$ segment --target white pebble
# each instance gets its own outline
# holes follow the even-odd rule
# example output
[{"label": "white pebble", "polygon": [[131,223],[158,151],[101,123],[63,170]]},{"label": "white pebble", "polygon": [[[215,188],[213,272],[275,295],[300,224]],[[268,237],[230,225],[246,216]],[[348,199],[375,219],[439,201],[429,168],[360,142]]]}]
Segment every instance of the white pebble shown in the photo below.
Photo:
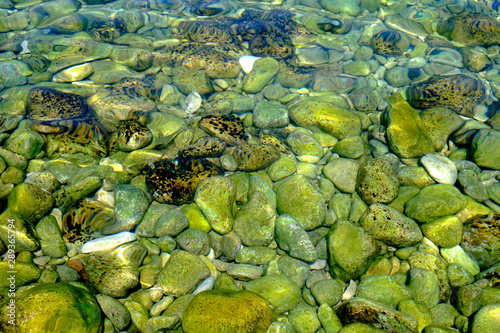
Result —
[{"label": "white pebble", "polygon": [[311,270],[320,270],[326,267],[326,260],[322,259],[319,259],[313,263],[310,267]]},{"label": "white pebble", "polygon": [[195,91],[192,91],[187,97],[185,101],[184,108],[185,111],[189,114],[193,114],[197,112],[200,108],[202,104],[202,99],[199,93]]},{"label": "white pebble", "polygon": [[437,182],[443,184],[450,184],[452,185],[456,183],[458,172],[456,166],[451,160],[444,156],[433,154],[427,154],[420,159],[421,163],[432,178]]},{"label": "white pebble", "polygon": [[137,238],[135,234],[127,231],[125,231],[112,235],[99,238],[87,242],[82,246],[81,251],[83,253],[88,253],[95,252],[108,251],[113,249],[120,245],[133,241]]},{"label": "white pebble", "polygon": [[249,74],[252,69],[255,62],[255,61],[260,58],[258,57],[246,55],[239,58],[239,62],[243,70],[246,74]]},{"label": "white pebble", "polygon": [[346,289],[342,296],[342,301],[348,300],[352,298],[355,295],[357,287],[356,283],[351,279],[349,285]]},{"label": "white pebble", "polygon": [[203,291],[210,290],[212,289],[215,284],[215,278],[212,276],[211,276],[207,278],[191,293],[194,295],[195,295]]}]

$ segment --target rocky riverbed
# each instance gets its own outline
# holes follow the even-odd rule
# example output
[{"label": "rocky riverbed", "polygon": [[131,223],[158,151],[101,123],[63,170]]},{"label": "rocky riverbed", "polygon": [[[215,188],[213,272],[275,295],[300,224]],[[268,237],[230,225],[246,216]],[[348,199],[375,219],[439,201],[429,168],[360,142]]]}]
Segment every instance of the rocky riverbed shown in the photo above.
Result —
[{"label": "rocky riverbed", "polygon": [[37,333],[48,332],[306,333],[447,332],[495,333],[500,331],[500,49],[499,3],[495,1],[337,0],[213,1],[0,0],[0,255],[0,327],[3,332]]}]

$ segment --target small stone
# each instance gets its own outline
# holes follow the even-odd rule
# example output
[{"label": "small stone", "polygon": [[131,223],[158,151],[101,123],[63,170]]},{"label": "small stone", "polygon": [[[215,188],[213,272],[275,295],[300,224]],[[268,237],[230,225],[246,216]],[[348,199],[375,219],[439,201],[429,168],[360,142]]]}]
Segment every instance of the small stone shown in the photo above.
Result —
[{"label": "small stone", "polygon": [[449,184],[454,185],[457,179],[457,175],[458,171],[455,165],[452,161],[445,157],[440,155],[434,154],[427,154],[421,158],[420,161],[428,173],[436,182],[444,184]]},{"label": "small stone", "polygon": [[442,248],[440,252],[442,256],[449,264],[454,263],[460,264],[465,268],[473,275],[479,274],[480,270],[478,264],[474,260],[468,256],[462,248],[458,245],[451,248]]},{"label": "small stone", "polygon": [[190,222],[184,213],[176,209],[170,209],[163,213],[157,220],[154,226],[154,232],[157,237],[168,236],[174,237],[190,226]]},{"label": "small stone", "polygon": [[289,121],[288,113],[288,109],[284,107],[281,103],[273,101],[262,101],[257,103],[253,111],[254,116],[253,121],[254,126],[261,128],[268,128],[283,127],[288,125]]},{"label": "small stone", "polygon": [[210,248],[210,241],[208,236],[203,230],[195,229],[187,229],[178,235],[175,239],[179,247],[183,250],[187,251],[196,255],[208,255]]},{"label": "small stone", "polygon": [[277,73],[279,69],[279,65],[278,61],[272,58],[260,58],[255,61],[252,67],[252,69],[245,78],[243,85],[243,90],[247,93],[254,94],[260,92],[266,85]]},{"label": "small stone", "polygon": [[357,287],[356,292],[356,297],[359,297],[372,300],[383,303],[392,307],[395,308],[399,302],[412,298],[412,294],[408,287],[397,282],[394,276],[388,275],[371,275],[363,278]]},{"label": "small stone", "polygon": [[420,227],[424,235],[432,241],[438,246],[446,248],[454,247],[460,243],[462,239],[463,231],[464,230],[462,221],[454,215],[449,215],[434,219],[432,222],[426,223]]},{"label": "small stone", "polygon": [[314,297],[318,305],[326,304],[332,307],[342,300],[342,295],[344,287],[336,280],[330,279],[326,279],[315,282],[311,287],[311,292]]},{"label": "small stone", "polygon": [[245,285],[245,289],[255,292],[269,301],[276,310],[278,314],[293,309],[299,301],[301,297],[300,288],[289,278],[284,275],[272,274],[254,280],[249,282]]},{"label": "small stone", "polygon": [[500,313],[500,304],[491,304],[484,307],[479,310],[474,317],[472,324],[472,328],[471,333],[494,333],[500,331],[500,324],[498,320],[498,317]]},{"label": "small stone", "polygon": [[356,183],[356,188],[361,197],[368,205],[377,202],[382,203],[386,203],[390,202],[397,197],[399,186],[399,182],[390,164],[386,161],[382,159],[372,159],[362,166],[360,167]]},{"label": "small stone", "polygon": [[313,262],[318,259],[318,255],[308,234],[300,227],[292,216],[284,214],[279,216],[276,222],[276,240],[280,248],[288,253],[292,257],[303,260],[307,262]]}]

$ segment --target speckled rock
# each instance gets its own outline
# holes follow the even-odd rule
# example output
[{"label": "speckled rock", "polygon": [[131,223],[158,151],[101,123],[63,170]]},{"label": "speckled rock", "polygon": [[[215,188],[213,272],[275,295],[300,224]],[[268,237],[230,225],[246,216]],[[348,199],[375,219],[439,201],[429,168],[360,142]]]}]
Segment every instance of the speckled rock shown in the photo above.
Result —
[{"label": "speckled rock", "polygon": [[289,107],[290,117],[297,125],[308,128],[314,131],[320,130],[332,135],[338,139],[342,139],[349,136],[355,136],[361,134],[361,121],[357,115],[334,104],[326,102],[311,100],[304,100]]},{"label": "speckled rock", "polygon": [[202,292],[195,296],[189,305],[182,319],[182,327],[185,333],[197,333],[202,331],[209,333],[221,333],[246,332],[265,333],[267,329],[275,317],[271,306],[264,298],[251,291],[236,291],[218,289]]},{"label": "speckled rock", "polygon": [[472,117],[474,114],[473,108],[482,102],[485,96],[485,89],[484,84],[480,81],[471,77],[460,74],[459,75],[443,76],[433,76],[426,81],[411,85],[407,92],[408,103],[413,107],[421,109],[438,106],[443,106],[447,107],[461,115]]},{"label": "speckled rock", "polygon": [[421,222],[430,222],[436,218],[457,213],[459,211],[465,207],[466,202],[464,197],[456,187],[448,184],[437,184],[428,186],[423,189],[415,196],[408,201],[405,205],[405,211],[406,215]]},{"label": "speckled rock", "polygon": [[164,267],[160,272],[157,278],[156,286],[162,290],[164,294],[168,295],[181,296],[193,291],[196,287],[196,286],[210,275],[210,270],[202,260],[197,256],[186,251],[179,250],[175,250],[171,255]]},{"label": "speckled rock", "polygon": [[404,158],[420,157],[428,153],[433,153],[434,151],[432,144],[426,133],[423,125],[416,110],[412,108],[400,94],[394,94],[389,100],[389,105],[384,114],[387,121],[387,137],[391,150],[397,155]]},{"label": "speckled rock", "polygon": [[379,203],[371,204],[369,208],[360,219],[361,226],[376,239],[384,242],[385,244],[399,248],[413,245],[419,242],[422,238],[422,233],[417,223],[393,208]]},{"label": "speckled rock", "polygon": [[231,154],[234,158],[238,166],[238,170],[249,171],[256,171],[264,168],[268,166],[272,163],[276,161],[280,156],[279,151],[274,147],[269,145],[257,144],[247,144],[236,146],[231,152]]},{"label": "speckled rock", "polygon": [[9,309],[7,305],[10,299],[6,298],[0,302],[2,303],[0,315],[0,327],[7,333],[39,333],[46,332],[48,327],[55,332],[70,332],[97,333],[102,331],[103,323],[103,319],[97,301],[88,288],[82,284],[56,283],[49,283],[47,284],[40,284],[16,293],[15,312],[16,317],[15,321],[16,325],[10,325],[8,314]]},{"label": "speckled rock", "polygon": [[445,107],[436,107],[434,108],[430,108],[425,110],[420,113],[420,118],[424,128],[426,129],[427,135],[431,141],[435,151],[439,151],[442,150],[450,135],[462,125],[464,121],[458,114]]},{"label": "speckled rock", "polygon": [[246,141],[246,137],[244,128],[243,123],[240,119],[235,116],[230,115],[228,116],[220,115],[218,116],[206,116],[201,119],[198,124],[200,128],[209,134],[213,135],[225,141],[229,145],[231,146],[244,144]]},{"label": "speckled rock", "polygon": [[379,302],[357,297],[355,297],[343,303],[341,307],[337,310],[338,315],[341,320],[343,325],[347,325],[355,322],[359,322],[369,324],[376,328],[386,331],[399,332],[417,332],[417,321],[414,317],[398,311],[391,307]]},{"label": "speckled rock", "polygon": [[207,73],[203,70],[191,69],[187,67],[183,66],[178,66],[174,72],[173,81],[175,85],[183,94],[187,95],[193,91],[197,91],[200,95],[204,95],[213,92],[213,88],[210,82],[210,79]]},{"label": "speckled rock", "polygon": [[479,263],[480,267],[485,268],[492,266],[500,259],[500,215],[498,214],[492,215],[494,216],[481,218],[480,216],[471,218],[464,223],[464,230],[462,242],[461,244],[464,250],[473,255],[473,256]]},{"label": "speckled rock", "polygon": [[[329,253],[329,258],[330,270],[332,275],[340,278],[345,281],[357,278],[366,271],[371,263],[379,252],[379,247],[374,238],[365,232],[363,228],[354,225],[350,222],[342,220],[336,222],[330,230],[327,236],[327,241]],[[351,250],[345,251],[346,248]]]},{"label": "speckled rock", "polygon": [[386,160],[380,159],[372,159],[360,167],[356,183],[356,190],[367,204],[371,204],[377,202],[382,203],[386,203],[390,202],[396,198],[398,194],[399,182],[390,164]]},{"label": "speckled rock", "polygon": [[270,274],[251,281],[245,284],[245,289],[252,291],[267,299],[276,310],[278,314],[293,309],[299,301],[301,297],[300,288],[291,279],[284,275],[278,274]]},{"label": "speckled rock", "polygon": [[290,214],[305,231],[316,229],[322,224],[326,211],[324,199],[322,195],[308,178],[302,175],[292,175],[278,183],[275,189],[277,197],[277,210],[279,214]]}]

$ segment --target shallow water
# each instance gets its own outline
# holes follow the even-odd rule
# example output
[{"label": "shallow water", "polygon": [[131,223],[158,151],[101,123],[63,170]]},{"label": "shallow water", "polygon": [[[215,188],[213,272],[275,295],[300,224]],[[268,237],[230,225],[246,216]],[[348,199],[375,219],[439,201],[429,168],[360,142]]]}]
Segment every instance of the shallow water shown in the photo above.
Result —
[{"label": "shallow water", "polygon": [[[51,294],[49,283],[85,283],[87,292],[65,286],[95,310],[71,329],[90,332],[187,332],[237,332],[239,324],[245,332],[313,332],[351,332],[356,321],[392,332],[417,332],[430,325],[477,333],[500,329],[492,319],[498,308],[500,180],[500,117],[498,112],[500,43],[499,2],[453,0],[435,1],[336,0],[255,2],[251,1],[20,1],[0,0],[0,207],[0,250],[4,259],[0,272],[0,326],[7,332],[45,332],[48,324],[69,332],[67,319],[54,324],[55,317],[71,317],[78,299],[60,314],[64,300],[56,298],[36,311],[27,302],[28,289],[39,283],[40,296]],[[194,294],[212,289],[247,289],[260,294],[275,313],[261,316],[259,326],[243,310],[240,322],[214,314],[198,320],[196,306],[185,310]],[[372,299],[411,317],[386,324],[354,313],[354,303],[360,298]],[[126,304],[119,314],[124,324],[109,314],[108,295]],[[447,322],[438,318],[441,304],[451,304],[457,314],[446,313]],[[280,297],[259,285],[289,288]],[[432,279],[436,299],[421,298]],[[354,297],[353,285],[361,286],[361,297]],[[327,316],[340,317],[328,325]]]}]

